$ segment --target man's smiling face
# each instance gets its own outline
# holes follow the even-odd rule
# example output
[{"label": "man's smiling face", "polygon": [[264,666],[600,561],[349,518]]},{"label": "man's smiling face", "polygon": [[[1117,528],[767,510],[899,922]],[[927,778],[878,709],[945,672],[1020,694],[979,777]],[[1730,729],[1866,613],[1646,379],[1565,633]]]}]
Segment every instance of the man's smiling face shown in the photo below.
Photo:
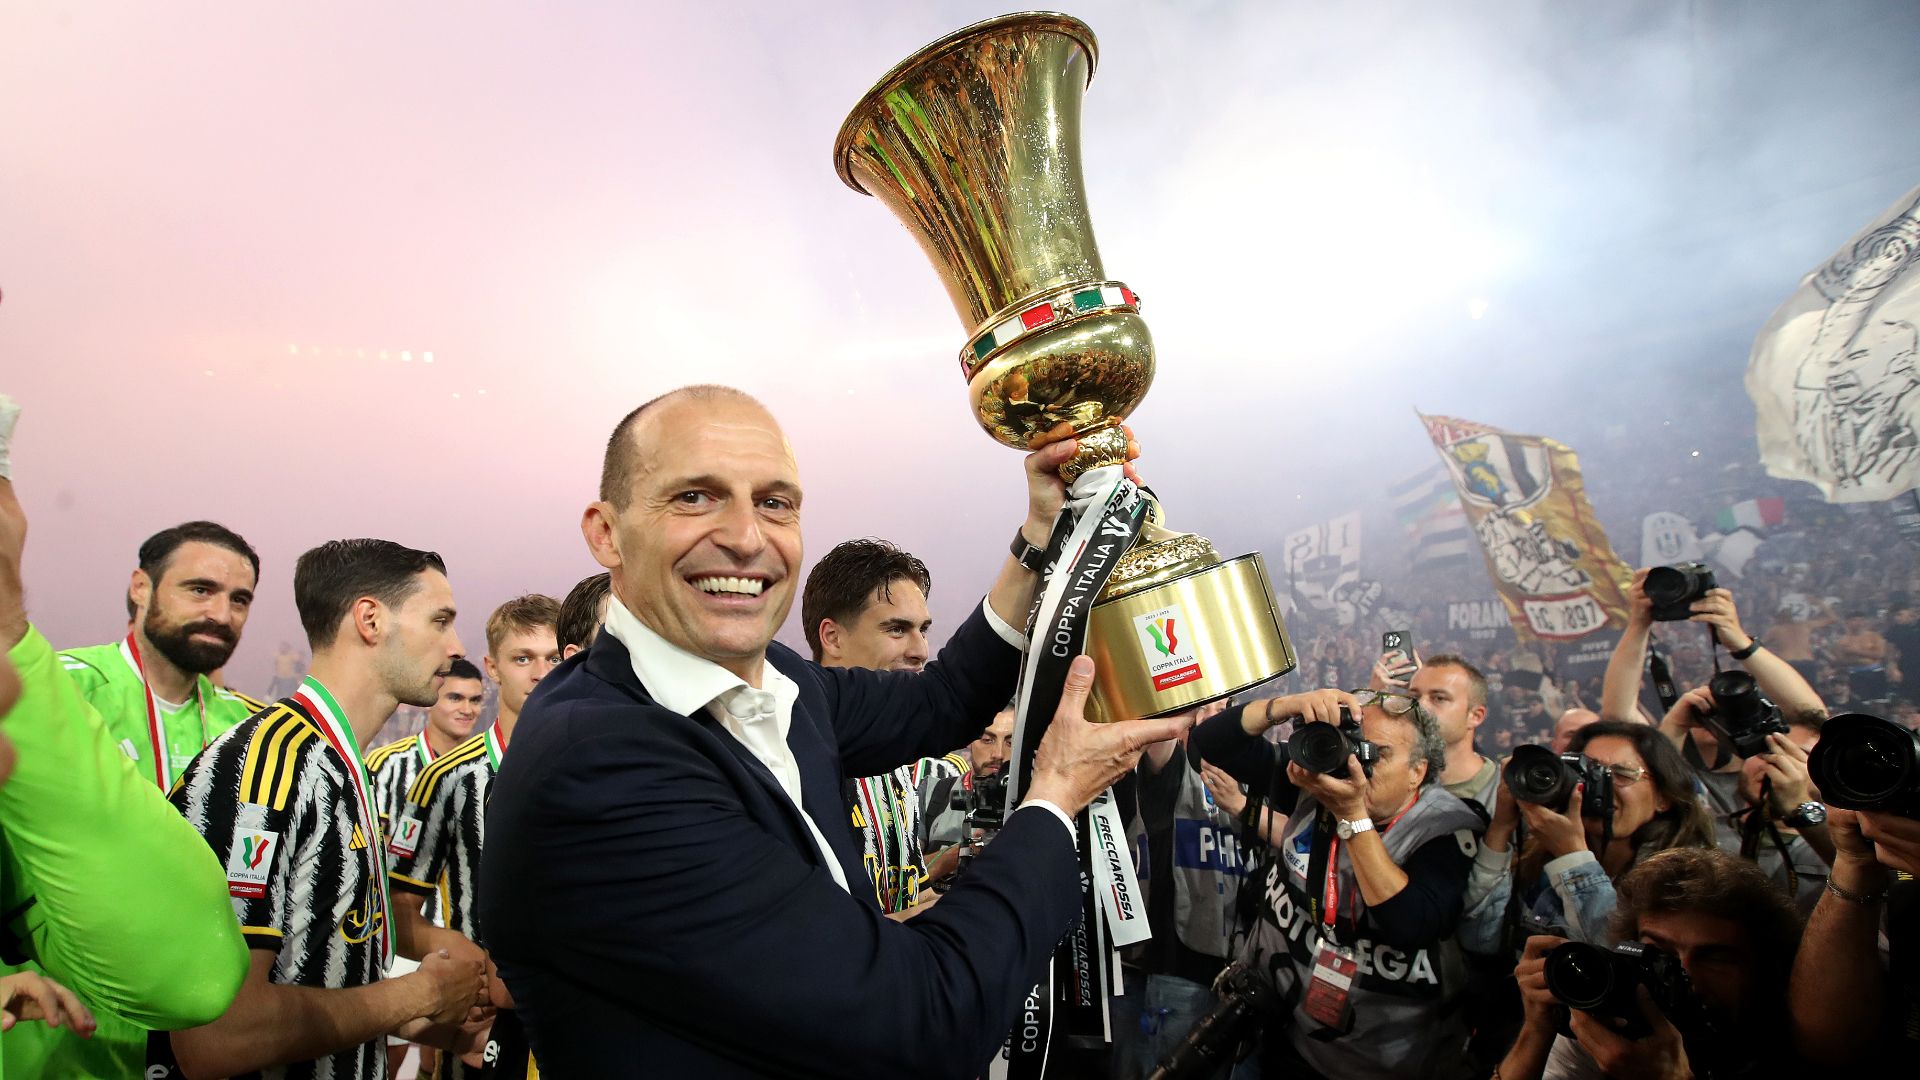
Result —
[{"label": "man's smiling face", "polygon": [[643,623],[674,645],[725,667],[756,685],[767,645],[787,616],[795,594],[794,576],[803,559],[799,517],[801,495],[796,462],[775,420],[755,402],[731,397],[681,397],[648,409],[631,431],[636,466],[625,508],[609,507],[617,566],[612,567],[616,594]]}]

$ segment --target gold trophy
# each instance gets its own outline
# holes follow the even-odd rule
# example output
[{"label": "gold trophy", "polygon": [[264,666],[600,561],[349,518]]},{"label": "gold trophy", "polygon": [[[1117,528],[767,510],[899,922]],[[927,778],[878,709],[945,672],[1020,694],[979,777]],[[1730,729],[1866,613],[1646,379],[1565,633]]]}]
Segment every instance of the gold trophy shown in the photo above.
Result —
[{"label": "gold trophy", "polygon": [[[959,30],[921,49],[883,76],[843,123],[834,148],[837,173],[851,188],[878,198],[908,227],[931,259],[971,336],[958,355],[977,420],[997,441],[1024,450],[1065,423],[1079,440],[1079,450],[1061,471],[1069,482],[1086,470],[1125,461],[1126,439],[1120,426],[1150,387],[1156,365],[1152,341],[1134,292],[1104,273],[1088,213],[1078,152],[1081,101],[1097,60],[1097,42],[1087,25],[1065,14],[1039,12],[1002,16]],[[1139,541],[1119,560],[1091,615],[1088,641],[1099,671],[1089,718],[1102,720],[1175,714],[1291,671],[1296,663],[1262,559],[1256,552],[1223,561],[1206,538],[1164,529],[1155,506]]]}]

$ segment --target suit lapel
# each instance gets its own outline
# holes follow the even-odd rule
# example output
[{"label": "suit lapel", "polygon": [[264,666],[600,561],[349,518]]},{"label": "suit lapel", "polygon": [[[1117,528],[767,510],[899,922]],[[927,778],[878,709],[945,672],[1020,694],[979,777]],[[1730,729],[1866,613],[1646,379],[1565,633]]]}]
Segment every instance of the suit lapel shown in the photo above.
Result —
[{"label": "suit lapel", "polygon": [[[801,776],[802,802],[839,858],[850,885],[865,878],[857,852],[849,869],[848,829],[834,827],[847,820],[847,809],[835,797],[823,803],[815,792],[823,775],[830,786],[838,775],[837,760],[823,759],[817,751],[822,745],[817,737],[797,740],[792,735],[802,728],[800,703],[796,705],[788,742],[795,750]],[[775,805],[791,834],[790,840],[810,862],[820,862],[820,851],[799,811],[768,768],[704,708],[686,717],[726,748],[738,765],[757,783],[765,797]],[[617,687],[637,701],[655,708],[662,708],[636,676],[628,649],[611,634],[601,633],[586,654],[589,671],[604,682]],[[795,741],[808,746],[809,753],[801,755]],[[810,732],[815,726],[809,721],[806,726]]]}]

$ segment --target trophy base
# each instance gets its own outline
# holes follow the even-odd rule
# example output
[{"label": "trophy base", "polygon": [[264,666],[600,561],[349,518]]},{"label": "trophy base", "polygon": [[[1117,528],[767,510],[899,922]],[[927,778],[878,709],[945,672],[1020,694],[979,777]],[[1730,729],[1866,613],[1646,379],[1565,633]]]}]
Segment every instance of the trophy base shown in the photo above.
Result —
[{"label": "trophy base", "polygon": [[1180,713],[1245,690],[1293,670],[1297,663],[1260,554],[1251,553],[1223,561],[1212,554],[1211,544],[1196,535],[1163,533],[1164,539],[1144,541],[1127,554],[1141,569],[1134,580],[1112,582],[1090,613],[1089,651],[1096,664],[1096,679],[1086,716],[1095,723]]}]

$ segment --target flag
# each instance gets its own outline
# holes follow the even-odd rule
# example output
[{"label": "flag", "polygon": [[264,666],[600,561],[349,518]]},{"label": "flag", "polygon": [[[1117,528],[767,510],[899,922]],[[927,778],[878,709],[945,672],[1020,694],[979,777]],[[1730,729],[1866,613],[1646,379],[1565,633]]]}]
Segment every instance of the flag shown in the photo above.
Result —
[{"label": "flag", "polygon": [[1467,561],[1472,551],[1472,537],[1467,518],[1446,469],[1437,465],[1389,488],[1389,496],[1397,518],[1413,543],[1413,563],[1416,569],[1434,569]]},{"label": "flag", "polygon": [[1605,627],[1624,628],[1627,614],[1625,591],[1631,572],[1614,553],[1587,499],[1576,455],[1571,449],[1549,438],[1509,433],[1467,420],[1420,416],[1451,477],[1517,636],[1570,641]]},{"label": "flag", "polygon": [[1716,527],[1724,533],[1743,528],[1757,529],[1776,526],[1784,522],[1784,501],[1780,497],[1749,500],[1731,506],[1719,512],[1716,518]]},{"label": "flag", "polygon": [[1753,557],[1765,540],[1749,529],[1741,528],[1726,534],[1714,533],[1702,538],[1700,542],[1707,558],[1735,578],[1741,577],[1747,564]]},{"label": "flag", "polygon": [[1805,276],[1756,337],[1745,382],[1756,408],[1756,428],[1761,460],[1770,475],[1813,483],[1830,503],[1888,500],[1920,484],[1920,376],[1915,368],[1920,310],[1920,192],[1918,187],[1847,243],[1827,263]]},{"label": "flag", "polygon": [[1284,556],[1290,588],[1299,607],[1328,611],[1336,610],[1335,593],[1358,584],[1361,524],[1359,512],[1352,512],[1314,526],[1291,533],[1284,540]]},{"label": "flag", "polygon": [[1668,511],[1660,511],[1648,515],[1643,521],[1640,565],[1646,567],[1703,561],[1704,555],[1694,525],[1682,515]]}]

